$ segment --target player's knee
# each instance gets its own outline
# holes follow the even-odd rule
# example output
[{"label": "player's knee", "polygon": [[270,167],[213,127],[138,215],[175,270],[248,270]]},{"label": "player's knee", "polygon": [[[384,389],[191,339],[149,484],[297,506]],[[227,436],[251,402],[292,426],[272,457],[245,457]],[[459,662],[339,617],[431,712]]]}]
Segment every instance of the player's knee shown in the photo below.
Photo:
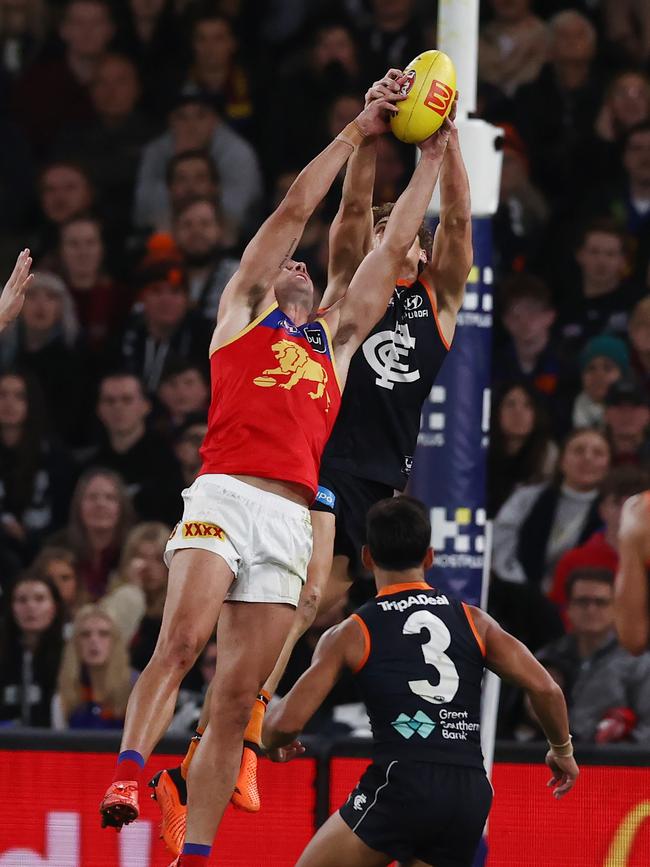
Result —
[{"label": "player's knee", "polygon": [[218,724],[221,729],[237,735],[243,734],[248,724],[257,694],[256,684],[234,683],[224,684],[214,691],[212,698],[211,717],[218,720]]},{"label": "player's knee", "polygon": [[167,635],[162,637],[156,650],[156,655],[161,663],[170,671],[176,671],[183,677],[191,668],[195,662],[202,647],[200,637],[195,629],[189,625],[176,627]]}]

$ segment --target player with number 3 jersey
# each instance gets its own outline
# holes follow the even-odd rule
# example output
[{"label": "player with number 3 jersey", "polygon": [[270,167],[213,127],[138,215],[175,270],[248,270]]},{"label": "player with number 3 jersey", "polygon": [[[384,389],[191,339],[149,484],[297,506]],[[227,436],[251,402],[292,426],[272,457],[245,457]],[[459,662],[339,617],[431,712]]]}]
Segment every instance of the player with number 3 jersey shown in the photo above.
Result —
[{"label": "player with number 3 jersey", "polygon": [[480,739],[481,681],[486,667],[526,690],[550,744],[546,761],[552,772],[553,795],[559,799],[571,789],[579,773],[573,757],[566,706],[561,689],[528,650],[485,613],[425,584],[424,573],[432,564],[433,553],[429,545],[431,529],[425,505],[407,496],[381,501],[372,507],[367,518],[367,545],[363,551],[364,565],[374,573],[378,594],[344,622],[325,632],[316,648],[311,666],[287,695],[268,711],[262,739],[271,757],[280,762],[302,750],[295,739],[328,694],[344,667],[353,670],[369,714],[373,733],[373,761],[341,809],[322,826],[299,860],[296,867],[384,867],[395,860],[405,867],[470,867],[492,802],[492,790],[484,770]]}]

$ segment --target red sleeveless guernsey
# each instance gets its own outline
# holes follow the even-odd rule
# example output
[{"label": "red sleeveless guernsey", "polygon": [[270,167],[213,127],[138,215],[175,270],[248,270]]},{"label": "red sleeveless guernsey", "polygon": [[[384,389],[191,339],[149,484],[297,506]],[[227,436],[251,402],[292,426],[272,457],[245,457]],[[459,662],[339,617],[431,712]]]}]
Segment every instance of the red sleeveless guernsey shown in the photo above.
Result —
[{"label": "red sleeveless guernsey", "polygon": [[203,463],[199,474],[216,473],[256,476],[300,484],[316,495],[321,457],[340,407],[341,393],[334,365],[328,328],[321,318],[298,327],[274,303],[236,336],[211,354],[211,403],[208,418],[208,430],[201,448]]}]

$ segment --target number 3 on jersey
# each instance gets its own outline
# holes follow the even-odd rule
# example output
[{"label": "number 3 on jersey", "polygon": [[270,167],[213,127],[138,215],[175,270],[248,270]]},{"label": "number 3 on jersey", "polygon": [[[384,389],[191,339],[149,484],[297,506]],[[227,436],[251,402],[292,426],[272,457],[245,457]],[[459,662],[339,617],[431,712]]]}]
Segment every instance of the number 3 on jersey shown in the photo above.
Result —
[{"label": "number 3 on jersey", "polygon": [[451,643],[451,634],[443,621],[429,611],[421,610],[415,612],[408,617],[403,627],[403,635],[419,634],[426,628],[429,633],[429,640],[421,646],[422,652],[426,663],[435,667],[439,675],[439,683],[435,686],[427,680],[421,680],[409,681],[409,686],[412,692],[426,701],[435,704],[441,704],[451,702],[459,689],[459,678],[457,670],[452,660],[445,652]]}]

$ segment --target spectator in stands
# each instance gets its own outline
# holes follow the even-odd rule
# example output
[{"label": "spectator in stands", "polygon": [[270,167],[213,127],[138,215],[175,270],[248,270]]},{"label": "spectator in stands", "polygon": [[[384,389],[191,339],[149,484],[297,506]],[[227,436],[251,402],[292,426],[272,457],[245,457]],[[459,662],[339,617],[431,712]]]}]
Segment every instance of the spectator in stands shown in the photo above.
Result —
[{"label": "spectator in stands", "polygon": [[117,565],[126,534],[133,521],[133,509],[125,486],[120,476],[111,470],[98,467],[87,470],[77,482],[72,499],[67,527],[49,539],[48,544],[67,547],[75,554],[84,589],[91,601],[99,599],[106,591],[110,574]]},{"label": "spectator in stands", "polygon": [[136,670],[143,671],[153,653],[160,629],[167,588],[168,571],[163,559],[164,549],[170,533],[170,527],[157,522],[145,522],[134,527],[127,537],[116,577],[112,583],[110,592],[100,604],[118,624],[124,640],[130,647],[131,663]]},{"label": "spectator in stands", "polygon": [[145,520],[164,520],[172,526],[178,520],[180,507],[178,468],[171,449],[159,435],[147,430],[146,422],[152,407],[144,392],[140,379],[133,374],[117,372],[106,376],[100,382],[97,406],[97,414],[103,426],[102,441],[88,461],[89,465],[106,467],[118,474],[125,484],[139,517]]},{"label": "spectator in stands", "polygon": [[46,3],[42,0],[23,0],[23,2],[11,3],[4,3],[0,13],[0,67],[7,76],[14,78],[20,75],[38,55],[46,39],[50,18]]},{"label": "spectator in stands", "polygon": [[424,41],[422,23],[415,14],[415,0],[371,0],[371,18],[367,27],[363,29],[361,42],[365,49],[364,70],[370,80],[379,79],[388,68],[404,69],[407,63],[421,51],[428,47]]},{"label": "spectator in stands", "polygon": [[139,275],[142,285],[140,295],[142,310],[131,315],[122,336],[118,352],[119,364],[143,380],[147,393],[154,394],[159,385],[165,365],[177,360],[190,360],[206,368],[211,337],[215,322],[209,322],[197,311],[189,309],[188,291],[184,271],[173,263],[163,261],[155,264],[146,264]]},{"label": "spectator in stands", "polygon": [[509,275],[503,282],[497,295],[501,316],[501,321],[508,335],[504,345],[496,350],[494,363],[493,378],[496,382],[518,380],[531,386],[545,404],[555,396],[560,385],[561,365],[558,353],[551,336],[556,313],[552,303],[550,291],[542,280],[530,274]]},{"label": "spectator in stands", "polygon": [[101,202],[110,204],[110,221],[127,226],[130,218],[134,188],[141,148],[150,140],[153,132],[152,122],[138,109],[141,93],[141,87],[136,66],[129,58],[116,54],[106,54],[98,65],[90,90],[94,111],[94,120],[83,126],[66,129],[59,138],[55,152],[62,157],[83,161],[91,176]]},{"label": "spectator in stands", "polygon": [[617,74],[610,83],[603,103],[596,121],[596,132],[597,140],[603,147],[605,155],[620,159],[620,145],[623,138],[630,129],[650,119],[650,78],[639,72],[626,70]]},{"label": "spectator in stands", "polygon": [[70,289],[89,348],[96,352],[104,348],[108,339],[124,321],[130,306],[130,297],[125,288],[111,279],[105,272],[105,250],[101,223],[92,217],[77,216],[61,225],[59,253],[63,275]]},{"label": "spectator in stands", "polygon": [[40,208],[45,220],[32,247],[34,255],[51,253],[60,240],[60,227],[74,217],[90,213],[95,202],[95,191],[84,168],[75,162],[60,160],[48,164],[41,172],[38,185]]},{"label": "spectator in stands", "polygon": [[637,303],[632,312],[628,327],[631,350],[632,367],[638,380],[645,388],[646,395],[650,401],[650,294]]},{"label": "spectator in stands", "polygon": [[221,181],[221,205],[225,218],[238,229],[252,228],[257,218],[262,190],[262,180],[256,155],[251,146],[224,122],[210,98],[200,94],[187,94],[178,97],[169,115],[168,130],[145,147],[140,165],[135,194],[134,224],[140,227],[163,227],[170,224],[170,200],[166,184],[167,166],[173,156],[187,150],[209,150]]},{"label": "spectator in stands", "polygon": [[479,44],[479,75],[482,80],[500,89],[509,97],[513,96],[520,85],[535,81],[548,58],[549,38],[547,25],[531,11],[530,0],[490,0],[494,15],[481,29]]},{"label": "spectator in stands", "polygon": [[163,374],[157,394],[160,403],[165,413],[164,419],[159,420],[159,429],[167,431],[168,438],[173,435],[178,428],[183,425],[189,416],[198,416],[205,420],[207,415],[210,393],[208,384],[203,367],[192,363],[179,361],[179,362],[168,365]]},{"label": "spectator in stands", "polygon": [[229,124],[240,133],[251,135],[254,109],[249,76],[237,59],[238,43],[231,21],[227,16],[216,11],[204,11],[197,14],[192,21],[190,38],[192,56],[190,68],[184,87],[185,93],[194,90],[208,94],[222,107],[223,113]]},{"label": "spectator in stands", "polygon": [[72,622],[77,611],[80,607],[88,602],[87,594],[82,583],[75,554],[70,549],[58,546],[46,545],[40,551],[30,567],[30,574],[38,578],[44,578],[54,583],[58,590],[61,598],[64,610],[64,638],[69,639],[72,628]]},{"label": "spectator in stands", "polygon": [[625,237],[616,224],[608,220],[600,219],[591,223],[586,229],[576,251],[575,258],[580,270],[579,284],[564,296],[560,308],[560,327],[562,339],[567,347],[582,348],[588,339],[604,332],[626,337],[629,312],[639,296],[639,288],[625,278],[629,268],[626,254]]},{"label": "spectator in stands", "polygon": [[[213,158],[207,150],[193,149],[178,153],[168,162],[166,181],[169,195],[170,211],[169,223],[171,228],[173,221],[173,216],[186,205],[198,198],[204,198],[214,203],[220,209],[220,181]],[[223,216],[224,239],[230,245],[236,238],[236,231]]]},{"label": "spectator in stands", "polygon": [[31,559],[45,536],[65,524],[72,472],[71,461],[64,449],[47,435],[47,425],[42,398],[37,382],[25,374],[10,370],[0,375],[0,519],[4,536],[3,543],[9,546],[26,563]]},{"label": "spectator in stands", "polygon": [[628,62],[640,67],[648,64],[650,60],[650,7],[642,0],[604,0],[603,9],[607,39],[616,45]]},{"label": "spectator in stands", "polygon": [[580,182],[589,176],[588,153],[586,146],[590,140],[602,96],[603,86],[593,65],[597,46],[597,34],[591,22],[578,11],[571,9],[559,12],[549,21],[550,35],[549,63],[545,66],[536,81],[521,86],[516,94],[515,109],[516,125],[527,144],[533,168],[533,176],[553,203],[571,198]]},{"label": "spectator in stands", "polygon": [[199,310],[210,322],[215,323],[221,295],[228,281],[240,265],[238,260],[225,254],[224,245],[226,228],[223,223],[218,207],[212,198],[199,198],[187,200],[179,206],[174,215],[172,227],[172,234],[177,247],[183,257],[183,263],[186,274],[190,305]]},{"label": "spectator in stands", "polygon": [[88,604],[79,609],[74,621],[72,636],[65,646],[58,678],[58,690],[53,702],[52,723],[55,729],[82,729],[93,730],[122,729],[127,702],[137,675],[130,667],[127,650],[117,624],[99,604]]},{"label": "spectator in stands", "polygon": [[589,340],[580,355],[582,390],[574,401],[572,413],[572,424],[574,428],[604,428],[604,403],[608,390],[612,384],[627,374],[629,365],[629,353],[626,345],[621,339],[608,335],[602,335]]},{"label": "spectator in stands", "polygon": [[17,83],[13,109],[28,134],[35,149],[41,155],[46,154],[57,134],[68,124],[90,120],[93,111],[89,90],[98,66],[114,35],[114,27],[110,5],[104,0],[68,0],[59,27],[59,34],[64,44],[64,55],[60,58],[42,60],[29,67]]},{"label": "spectator in stands", "polygon": [[581,545],[566,552],[559,560],[553,576],[553,583],[548,597],[564,611],[566,604],[566,583],[568,577],[575,569],[588,566],[608,570],[615,574],[618,567],[618,534],[622,508],[625,500],[648,487],[648,476],[634,467],[626,466],[612,469],[605,478],[600,488],[599,514],[604,526],[598,530]]},{"label": "spectator in stands", "polygon": [[177,431],[174,447],[175,454],[180,465],[183,483],[184,487],[189,487],[197,477],[202,464],[202,460],[199,450],[207,432],[207,424],[203,415],[188,416],[186,420]]},{"label": "spectator in stands", "polygon": [[650,653],[635,658],[621,648],[615,634],[613,604],[613,572],[586,566],[573,572],[567,578],[567,612],[572,628],[569,634],[541,649],[537,655],[541,662],[567,671],[568,677],[564,688],[571,720],[572,733],[576,741],[606,743],[625,741],[646,743],[650,737]]},{"label": "spectator in stands", "polygon": [[71,296],[63,281],[53,273],[35,272],[19,319],[7,329],[0,344],[0,357],[3,368],[12,367],[28,372],[37,379],[41,387],[51,428],[67,443],[74,443],[81,417],[86,386],[85,354],[79,343],[79,323]]},{"label": "spectator in stands", "polygon": [[33,577],[26,572],[3,598],[4,608],[2,628],[0,632],[0,720],[5,724],[18,724],[28,726],[49,727],[51,722],[51,707],[63,646],[63,606],[56,586],[46,579]]},{"label": "spectator in stands", "polygon": [[488,515],[493,518],[516,488],[522,485],[536,484],[550,480],[555,470],[558,454],[558,448],[548,435],[548,421],[535,391],[528,385],[518,382],[506,386],[497,394],[491,416],[493,420],[488,457]]},{"label": "spectator in stands", "polygon": [[175,714],[168,729],[168,734],[185,734],[196,730],[201,714],[206,692],[216,672],[217,650],[217,640],[209,640],[199,657],[197,664],[201,680],[201,690],[187,690],[182,688],[179,692]]},{"label": "spectator in stands", "polygon": [[648,399],[641,386],[633,379],[628,377],[617,381],[611,386],[605,399],[605,411],[604,418],[611,448],[613,465],[632,464],[641,467],[650,468],[650,407]]}]

